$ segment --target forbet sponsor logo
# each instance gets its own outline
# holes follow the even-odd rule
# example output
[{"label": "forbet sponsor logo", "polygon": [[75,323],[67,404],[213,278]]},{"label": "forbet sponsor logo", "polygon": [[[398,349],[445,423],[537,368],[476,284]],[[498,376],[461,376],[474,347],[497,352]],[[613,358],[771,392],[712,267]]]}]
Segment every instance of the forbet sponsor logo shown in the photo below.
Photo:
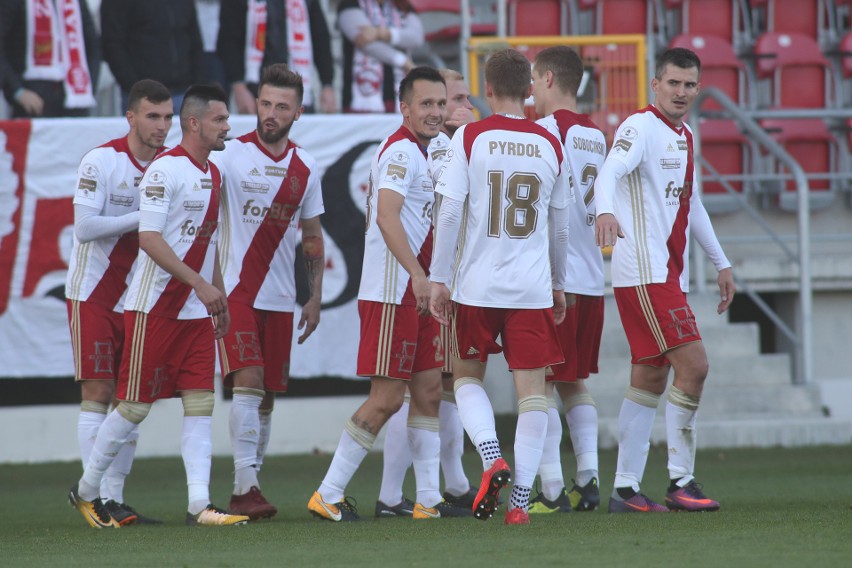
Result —
[{"label": "forbet sponsor logo", "polygon": [[192,219],[187,219],[181,226],[181,237],[188,236],[199,238],[211,238],[217,227],[217,222],[214,220],[209,220],[204,222],[198,226],[195,225]]}]

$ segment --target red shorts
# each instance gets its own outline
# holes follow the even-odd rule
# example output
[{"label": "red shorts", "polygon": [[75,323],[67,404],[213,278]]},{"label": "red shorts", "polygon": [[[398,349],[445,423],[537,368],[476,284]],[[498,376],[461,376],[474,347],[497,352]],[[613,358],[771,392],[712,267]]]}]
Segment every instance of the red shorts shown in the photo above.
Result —
[{"label": "red shorts", "polygon": [[441,349],[444,356],[444,362],[441,370],[442,374],[452,374],[452,358],[450,355],[451,336],[452,336],[451,326],[439,325],[439,334]]},{"label": "red shorts", "polygon": [[213,324],[209,318],[186,320],[179,320],[132,311],[125,311],[125,348],[122,355],[116,395],[117,400],[151,403],[159,399],[174,397],[178,391],[191,390],[214,390],[215,344]]},{"label": "red shorts", "polygon": [[360,319],[360,339],[357,368],[357,374],[361,376],[377,376],[411,381],[412,374],[442,367],[444,363],[444,354],[441,344],[439,325],[430,315],[419,316],[415,306],[389,304],[370,301],[359,300],[358,304]]},{"label": "red shorts", "polygon": [[123,315],[97,303],[73,300],[66,300],[75,369],[75,380],[116,380],[121,359],[121,354],[124,343],[124,324]]},{"label": "red shorts", "polygon": [[623,327],[631,349],[632,363],[661,367],[670,364],[664,353],[678,346],[701,340],[694,316],[680,287],[678,281],[632,287],[614,288],[615,297]]},{"label": "red shorts", "polygon": [[233,388],[233,372],[250,367],[262,367],[264,374],[264,390],[272,392],[287,392],[289,380],[290,355],[293,330],[293,312],[281,312],[262,310],[237,302],[229,302],[230,324],[228,334],[219,340],[219,356],[225,388]]},{"label": "red shorts", "polygon": [[[552,308],[533,309],[489,308],[454,303],[451,318],[453,330],[453,355],[466,360],[477,359],[482,362],[486,362],[489,354],[504,352],[510,369],[515,370],[537,369],[563,362],[563,356],[559,344]],[[496,342],[498,334],[501,338],[502,346]]]},{"label": "red shorts", "polygon": [[591,373],[598,373],[598,359],[603,327],[604,307],[604,298],[600,296],[590,296],[577,294],[575,303],[566,310],[566,317],[562,324],[556,327],[565,363],[551,366],[551,373],[546,378],[548,382],[574,382],[578,379],[588,378]]}]

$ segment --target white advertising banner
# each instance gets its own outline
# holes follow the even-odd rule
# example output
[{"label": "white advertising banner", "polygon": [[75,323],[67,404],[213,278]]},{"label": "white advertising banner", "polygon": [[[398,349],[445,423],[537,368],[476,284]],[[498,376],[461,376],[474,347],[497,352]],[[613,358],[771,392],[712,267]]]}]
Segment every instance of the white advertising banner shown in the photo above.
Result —
[{"label": "white advertising banner", "polygon": [[[72,201],[77,166],[85,152],[127,132],[127,124],[123,118],[100,119],[45,119],[29,121],[0,121],[0,377],[66,377],[74,375],[64,293],[64,285],[73,227]],[[401,124],[399,115],[311,115],[302,117],[294,126],[290,137],[316,158],[320,168],[326,214],[321,218],[325,236],[326,262],[323,290],[323,307],[319,327],[304,345],[297,345],[298,330],[293,335],[291,374],[295,379],[322,376],[355,377],[359,329],[356,299],[363,257],[365,199],[371,158],[379,142]],[[230,121],[232,137],[241,135],[255,128],[255,116],[233,116]],[[300,302],[308,297],[301,256],[296,263],[298,295]],[[166,144],[171,148],[180,141],[180,132],[177,116]],[[298,306],[294,320],[300,319]]]}]

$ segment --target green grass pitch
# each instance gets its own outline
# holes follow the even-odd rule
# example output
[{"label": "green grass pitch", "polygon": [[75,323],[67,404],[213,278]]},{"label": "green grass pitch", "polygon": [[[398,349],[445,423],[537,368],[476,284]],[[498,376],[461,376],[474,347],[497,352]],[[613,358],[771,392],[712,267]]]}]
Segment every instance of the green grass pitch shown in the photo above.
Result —
[{"label": "green grass pitch", "polygon": [[[502,508],[488,523],[466,518],[419,522],[408,519],[371,520],[381,476],[381,455],[371,453],[349,487],[366,522],[335,525],[312,518],[306,510],[306,502],[323,477],[331,455],[269,457],[261,475],[265,495],[281,510],[276,518],[240,527],[185,527],[185,477],[180,459],[138,459],[124,495],[129,503],[147,515],[163,519],[167,524],[107,530],[92,530],[66,502],[67,489],[80,475],[79,463],[0,466],[0,566],[226,567],[302,566],[521,567],[532,566],[624,567],[705,566],[718,568],[804,566],[810,568],[848,565],[852,556],[852,452],[849,447],[818,447],[801,449],[713,450],[698,452],[698,472],[708,494],[723,503],[718,513],[609,515],[603,511],[533,516],[530,527],[504,526]],[[653,447],[642,489],[653,499],[662,500],[666,485],[665,448]],[[214,459],[211,490],[215,504],[226,506],[230,494],[232,465],[226,457]],[[608,500],[615,463],[614,451],[601,452],[603,508]],[[469,451],[464,458],[472,480],[481,472],[477,455]],[[409,473],[405,493],[413,498],[413,482]],[[573,460],[565,455],[565,472],[572,472]]]}]

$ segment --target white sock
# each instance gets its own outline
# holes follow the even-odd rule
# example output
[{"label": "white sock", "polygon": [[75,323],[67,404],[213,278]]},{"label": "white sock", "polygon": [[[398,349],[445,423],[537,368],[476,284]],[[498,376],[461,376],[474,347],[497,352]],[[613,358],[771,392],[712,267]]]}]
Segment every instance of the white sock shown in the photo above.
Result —
[{"label": "white sock", "polygon": [[106,471],[113,461],[132,430],[137,426],[117,412],[112,412],[106,418],[99,429],[97,437],[90,453],[89,459],[79,483],[78,491],[81,498],[87,501],[91,501],[98,497],[102,479]]},{"label": "white sock", "polygon": [[195,515],[205,509],[210,503],[209,487],[212,455],[212,416],[184,416],[181,444],[181,451],[186,473],[188,492],[188,512]]},{"label": "white sock", "polygon": [[465,430],[477,449],[482,459],[484,471],[489,469],[496,459],[501,457],[497,440],[496,429],[493,408],[485,390],[480,383],[466,383],[455,389],[455,394],[460,418]]},{"label": "white sock", "polygon": [[694,479],[694,472],[696,445],[696,434],[695,427],[699,398],[682,392],[674,386],[669,389],[669,395],[666,404],[666,425],[668,445],[668,466],[670,479],[678,481],[678,485],[682,487]]},{"label": "white sock", "polygon": [[560,452],[560,444],[562,437],[561,417],[555,407],[549,406],[547,414],[547,425],[540,465],[538,471],[541,478],[542,492],[547,500],[554,500],[559,496],[564,486]]},{"label": "white sock", "polygon": [[630,487],[638,493],[644,472],[650,446],[650,437],[656,412],[656,406],[650,407],[625,398],[619,414],[619,446],[614,487],[614,494],[616,489]]},{"label": "white sock", "polygon": [[123,491],[126,477],[130,473],[135,455],[139,436],[138,425],[136,425],[129,434],[126,441],[122,446],[115,458],[113,462],[107,470],[102,480],[101,487],[101,497],[113,500],[118,503],[124,503]]},{"label": "white sock", "polygon": [[98,412],[80,411],[78,418],[78,425],[77,427],[78,441],[83,468],[87,464],[99,430],[108,414]]},{"label": "white sock", "polygon": [[253,394],[234,393],[229,418],[229,424],[230,436],[234,459],[235,477],[233,493],[237,495],[244,495],[254,486],[259,486],[255,465],[257,460],[260,425],[259,408],[263,397]]},{"label": "white sock", "polygon": [[416,502],[427,508],[435,507],[441,500],[440,487],[440,452],[439,421],[437,417],[410,417],[407,431],[408,441],[410,445],[416,484]]},{"label": "white sock", "polygon": [[576,483],[581,486],[585,486],[594,477],[598,477],[598,414],[595,405],[581,404],[567,410],[565,416],[575,454],[577,465]]},{"label": "white sock", "polygon": [[519,413],[517,423],[514,450],[515,461],[513,479],[515,485],[526,488],[532,487],[541,462],[543,447],[547,432],[548,422],[547,412],[540,410],[532,410]]},{"label": "white sock", "polygon": [[439,410],[440,438],[441,447],[440,454],[440,465],[444,477],[445,491],[452,495],[459,496],[466,494],[470,489],[470,483],[463,469],[462,460],[464,449],[464,430],[460,419],[457,404],[442,399]]},{"label": "white sock", "polygon": [[383,471],[379,496],[379,500],[388,505],[394,506],[402,502],[403,496],[403,483],[408,469],[412,464],[412,452],[410,448],[407,425],[409,410],[409,403],[405,402],[397,412],[391,416],[386,425],[383,455]]},{"label": "white sock", "polygon": [[[346,487],[369,451],[366,445],[356,441],[346,428],[342,435],[328,471],[319,488],[320,495],[326,503],[337,503],[343,500]],[[363,435],[370,436],[367,432],[360,430]],[[346,426],[349,427],[350,421]]]},{"label": "white sock", "polygon": [[272,408],[267,411],[261,410],[259,414],[259,422],[260,426],[257,449],[257,455],[255,469],[257,474],[260,472],[262,464],[268,448],[271,432],[271,428]]}]

